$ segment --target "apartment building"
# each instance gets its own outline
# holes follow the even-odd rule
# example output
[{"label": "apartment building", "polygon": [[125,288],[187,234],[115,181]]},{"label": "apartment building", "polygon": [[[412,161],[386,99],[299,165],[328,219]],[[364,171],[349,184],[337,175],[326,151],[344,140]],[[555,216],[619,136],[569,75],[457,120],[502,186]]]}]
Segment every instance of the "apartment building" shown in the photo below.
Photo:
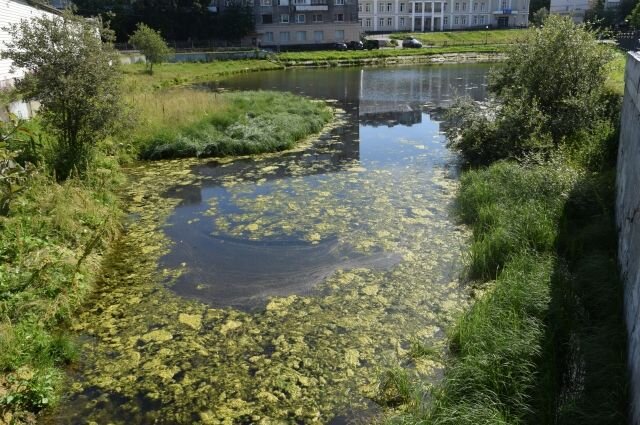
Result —
[{"label": "apartment building", "polygon": [[255,0],[253,7],[255,13],[256,31],[262,47],[285,47],[295,45],[325,45],[337,42],[346,42],[360,39],[361,29],[358,20],[357,0]]},{"label": "apartment building", "polygon": [[571,17],[574,22],[578,24],[584,22],[586,12],[592,7],[591,0],[550,0],[550,13]]},{"label": "apartment building", "polygon": [[425,31],[439,31],[481,28],[503,28],[524,27],[528,26],[529,0],[418,0],[361,0],[358,5],[359,20],[362,30],[366,32]]}]

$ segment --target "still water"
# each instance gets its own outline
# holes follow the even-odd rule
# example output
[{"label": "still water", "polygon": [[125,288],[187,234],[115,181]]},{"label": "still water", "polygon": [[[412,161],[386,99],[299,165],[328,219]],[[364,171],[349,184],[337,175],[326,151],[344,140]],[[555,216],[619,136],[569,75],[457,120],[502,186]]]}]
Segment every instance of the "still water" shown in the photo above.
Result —
[{"label": "still water", "polygon": [[339,111],[336,124],[319,138],[294,151],[249,159],[164,161],[131,169],[130,218],[126,236],[109,260],[101,291],[74,325],[83,341],[85,355],[74,372],[64,407],[53,420],[60,423],[203,423],[208,424],[365,423],[381,411],[377,377],[385,367],[404,366],[427,385],[441,374],[441,366],[435,358],[413,358],[410,348],[413,343],[442,348],[444,330],[466,305],[467,295],[457,280],[468,233],[452,217],[451,206],[456,187],[455,157],[446,149],[440,111],[459,94],[484,99],[487,65],[274,71],[233,77],[213,89],[240,90],[256,89],[288,91],[331,102]]}]

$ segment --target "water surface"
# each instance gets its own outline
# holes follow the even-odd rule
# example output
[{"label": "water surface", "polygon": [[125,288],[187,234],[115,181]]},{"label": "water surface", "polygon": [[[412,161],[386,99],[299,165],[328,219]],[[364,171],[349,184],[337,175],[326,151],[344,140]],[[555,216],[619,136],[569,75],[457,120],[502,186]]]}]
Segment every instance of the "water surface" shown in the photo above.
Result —
[{"label": "water surface", "polygon": [[484,99],[486,65],[451,66],[279,71],[240,75],[216,88],[285,90],[333,102],[341,111],[337,125],[313,143],[296,151],[250,159],[160,162],[131,169],[131,219],[120,247],[110,258],[100,292],[74,326],[86,341],[83,351],[86,355],[75,374],[66,406],[54,419],[61,423],[203,423],[207,424],[344,423],[368,422],[379,411],[378,375],[384,367],[403,365],[424,382],[436,379],[441,366],[436,359],[411,357],[411,343],[440,347],[445,329],[465,306],[467,297],[457,281],[466,231],[452,220],[451,203],[456,187],[455,157],[447,150],[438,111],[460,93]]}]

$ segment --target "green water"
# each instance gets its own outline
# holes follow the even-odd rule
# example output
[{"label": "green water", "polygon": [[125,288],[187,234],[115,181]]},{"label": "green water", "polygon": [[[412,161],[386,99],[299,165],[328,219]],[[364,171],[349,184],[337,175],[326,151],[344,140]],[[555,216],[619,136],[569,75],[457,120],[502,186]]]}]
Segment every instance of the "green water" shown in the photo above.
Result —
[{"label": "green water", "polygon": [[83,357],[70,373],[69,390],[63,408],[50,419],[57,423],[200,423],[209,424],[368,423],[385,410],[379,404],[378,378],[384,368],[409,364],[413,378],[423,380],[427,386],[442,374],[438,356],[412,358],[409,348],[413,341],[444,351],[444,331],[467,305],[467,295],[458,278],[468,232],[453,219],[451,209],[456,187],[455,157],[446,149],[437,107],[446,106],[457,93],[484,99],[485,65],[280,71],[246,75],[225,82],[225,88],[286,90],[332,101],[341,111],[333,128],[296,151],[250,159],[215,161],[180,160],[148,164],[130,169],[131,181],[127,195],[130,215],[125,235],[108,259],[100,289],[72,326],[83,344]]}]

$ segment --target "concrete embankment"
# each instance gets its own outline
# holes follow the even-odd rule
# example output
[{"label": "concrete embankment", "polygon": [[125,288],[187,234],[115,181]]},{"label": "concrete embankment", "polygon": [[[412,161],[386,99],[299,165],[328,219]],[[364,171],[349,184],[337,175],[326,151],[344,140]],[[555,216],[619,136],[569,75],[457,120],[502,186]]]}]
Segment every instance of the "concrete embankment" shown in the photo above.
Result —
[{"label": "concrete embankment", "polygon": [[631,386],[630,391],[630,407],[629,422],[635,425],[640,423],[640,52],[628,54],[625,75],[625,89],[622,113],[618,159],[617,182],[616,218],[619,234],[618,253],[622,278],[625,286],[625,312],[629,342],[628,360]]}]

